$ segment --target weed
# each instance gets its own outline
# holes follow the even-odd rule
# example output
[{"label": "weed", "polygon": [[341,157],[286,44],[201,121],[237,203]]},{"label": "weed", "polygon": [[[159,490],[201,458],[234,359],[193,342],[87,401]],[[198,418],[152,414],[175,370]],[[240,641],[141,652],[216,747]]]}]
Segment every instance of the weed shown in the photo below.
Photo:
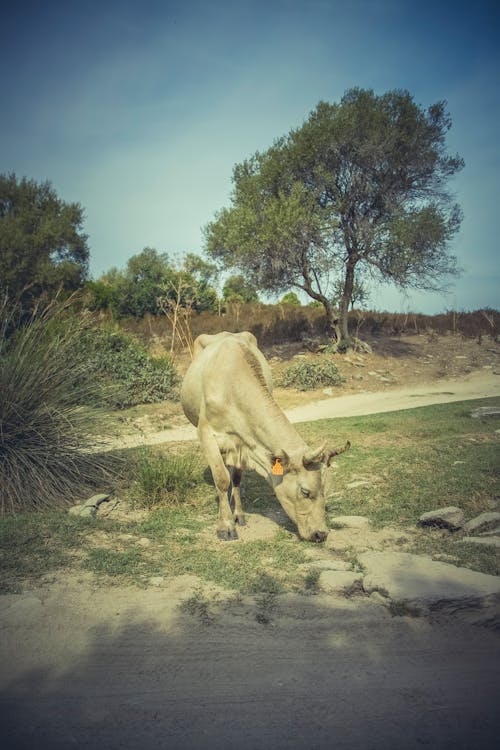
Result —
[{"label": "weed", "polygon": [[275,578],[266,572],[259,572],[250,585],[250,592],[255,594],[256,609],[255,620],[261,624],[268,624],[272,621],[272,617],[277,608],[277,596],[284,591],[282,584]]},{"label": "weed", "polygon": [[209,608],[209,603],[205,596],[201,587],[197,587],[191,596],[180,603],[180,610],[198,618],[202,624],[206,626],[212,624],[214,618]]},{"label": "weed", "polygon": [[392,600],[388,606],[388,610],[392,617],[418,617],[422,614],[417,608],[410,606],[408,602],[401,600]]},{"label": "weed", "polygon": [[316,567],[311,567],[306,573],[304,580],[304,584],[305,590],[309,593],[318,593],[319,589],[319,581],[321,573],[320,569]]}]

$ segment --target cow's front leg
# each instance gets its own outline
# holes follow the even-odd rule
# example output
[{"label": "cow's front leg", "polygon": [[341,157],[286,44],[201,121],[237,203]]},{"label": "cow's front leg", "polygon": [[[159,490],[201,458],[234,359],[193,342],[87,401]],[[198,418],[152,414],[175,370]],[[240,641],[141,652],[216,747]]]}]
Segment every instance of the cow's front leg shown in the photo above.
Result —
[{"label": "cow's front leg", "polygon": [[233,518],[235,522],[241,526],[247,525],[241,499],[241,484],[242,472],[240,468],[233,467],[231,471],[232,490],[231,499],[231,503],[233,510]]},{"label": "cow's front leg", "polygon": [[218,445],[208,422],[202,417],[200,417],[198,428],[198,435],[210,468],[217,491],[219,502],[219,517],[217,529],[217,536],[224,541],[234,540],[238,539],[232,512],[229,503],[228,494],[231,483],[229,471],[225,465]]}]

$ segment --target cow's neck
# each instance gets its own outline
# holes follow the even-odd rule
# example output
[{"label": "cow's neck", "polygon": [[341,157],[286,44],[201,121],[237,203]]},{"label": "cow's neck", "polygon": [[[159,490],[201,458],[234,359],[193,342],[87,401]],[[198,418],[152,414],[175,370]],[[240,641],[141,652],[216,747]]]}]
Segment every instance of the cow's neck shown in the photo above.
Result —
[{"label": "cow's neck", "polygon": [[284,453],[290,456],[303,452],[306,447],[303,440],[273,398],[268,392],[265,400],[266,418],[255,422],[246,435],[239,435],[246,445],[247,452],[256,471],[267,479],[270,475],[272,464],[271,459]]}]

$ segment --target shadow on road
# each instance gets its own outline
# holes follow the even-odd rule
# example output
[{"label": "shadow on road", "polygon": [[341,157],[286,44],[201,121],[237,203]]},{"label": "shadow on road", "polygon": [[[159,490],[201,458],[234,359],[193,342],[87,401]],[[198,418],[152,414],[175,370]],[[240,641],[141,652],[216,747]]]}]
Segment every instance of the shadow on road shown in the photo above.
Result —
[{"label": "shadow on road", "polygon": [[[326,596],[284,597],[270,626],[257,623],[251,601],[220,604],[210,626],[173,607],[171,618],[161,622],[163,592],[156,591],[157,601],[148,612],[140,611],[141,591],[132,608],[113,618],[112,608],[100,618],[95,609],[80,616],[68,609],[66,626],[73,629],[79,645],[73,648],[68,639],[59,644],[60,614],[44,619],[38,632],[29,637],[20,625],[16,653],[9,653],[2,681],[1,708],[2,748],[10,748],[83,748],[107,750],[122,748],[216,749],[285,749],[386,750],[393,748],[494,748],[498,741],[498,639],[492,631],[452,625],[436,627],[421,619],[392,618],[384,609],[368,601],[338,600],[334,606]],[[84,648],[79,629],[88,630]],[[29,652],[36,667],[27,668]]]}]

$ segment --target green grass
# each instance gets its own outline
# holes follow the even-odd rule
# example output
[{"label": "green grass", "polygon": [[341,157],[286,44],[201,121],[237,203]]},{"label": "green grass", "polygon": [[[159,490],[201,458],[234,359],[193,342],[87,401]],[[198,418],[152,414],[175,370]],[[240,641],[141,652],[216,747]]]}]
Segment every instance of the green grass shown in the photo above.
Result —
[{"label": "green grass", "polygon": [[167,506],[174,505],[185,502],[194,489],[203,482],[203,467],[200,461],[199,453],[187,453],[179,454],[158,452],[146,447],[139,450],[133,469],[133,480],[131,495],[137,504],[144,507],[152,507],[160,505]]},{"label": "green grass", "polygon": [[[217,511],[215,490],[196,449],[184,445],[178,457],[166,458],[162,451],[154,452],[159,461],[183,465],[165,497],[157,494],[163,475],[152,484],[148,501],[143,504],[143,520],[81,519],[60,511],[43,512],[0,518],[0,571],[3,591],[16,591],[47,573],[68,569],[93,571],[98,579],[147,585],[151,576],[169,577],[188,573],[231,590],[258,595],[263,624],[271,619],[276,591],[289,590],[315,591],[318,576],[306,567],[308,549],[314,545],[298,541],[292,522],[283,524],[272,539],[222,544],[215,537]],[[352,450],[338,457],[331,479],[327,507],[328,516],[352,514],[368,516],[375,526],[389,525],[411,533],[405,550],[435,556],[445,556],[456,564],[499,575],[497,549],[457,543],[463,534],[417,529],[416,522],[422,512],[450,504],[461,506],[467,519],[491,507],[500,496],[499,435],[495,433],[498,423],[471,419],[470,413],[476,406],[498,404],[496,399],[428,407],[382,415],[323,421],[299,425],[299,430],[312,446],[327,440],[332,447],[351,439]],[[258,476],[250,473],[245,480],[247,512],[265,513],[278,505],[271,489]],[[344,558],[355,560],[357,550],[346,550]],[[132,475],[130,493],[137,477]],[[150,542],[141,546],[144,537]]]}]

